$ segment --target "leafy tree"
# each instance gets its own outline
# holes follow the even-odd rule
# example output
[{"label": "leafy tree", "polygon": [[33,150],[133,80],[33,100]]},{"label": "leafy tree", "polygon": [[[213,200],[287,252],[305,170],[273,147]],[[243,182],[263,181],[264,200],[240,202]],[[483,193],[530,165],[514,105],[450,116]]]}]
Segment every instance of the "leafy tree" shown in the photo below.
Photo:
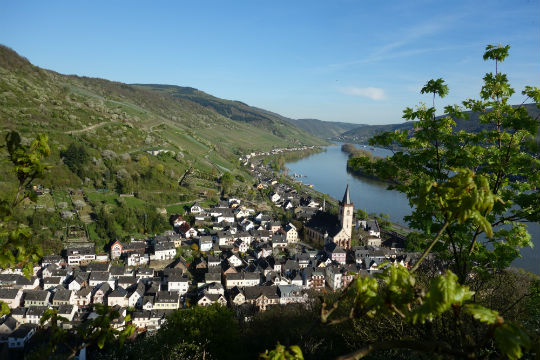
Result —
[{"label": "leafy tree", "polygon": [[26,276],[31,276],[34,263],[40,259],[42,252],[41,247],[34,243],[31,229],[18,221],[14,215],[20,204],[27,200],[35,200],[36,195],[32,190],[32,184],[34,180],[44,178],[47,167],[41,160],[50,154],[50,149],[48,145],[48,139],[46,135],[38,135],[34,141],[29,145],[22,144],[20,135],[13,131],[6,134],[5,143],[1,148],[7,149],[9,160],[13,166],[12,170],[16,176],[17,182],[16,192],[12,199],[0,199],[0,268],[11,268],[15,267],[22,268]]},{"label": "leafy tree", "polygon": [[230,190],[234,182],[234,179],[230,172],[226,172],[221,176],[220,181],[221,186],[224,193],[228,193]]},{"label": "leafy tree", "polygon": [[131,358],[138,358],[144,353],[144,359],[237,359],[239,350],[239,333],[238,324],[230,309],[217,305],[206,307],[196,307],[178,310],[169,315],[166,323],[156,334],[137,341],[122,349],[111,347],[99,357],[104,359]]},{"label": "leafy tree", "polygon": [[72,172],[76,174],[82,178],[84,175],[84,168],[87,163],[89,159],[89,155],[84,146],[80,144],[72,143],[67,147],[68,148],[60,153],[62,157],[64,162]]},{"label": "leafy tree", "polygon": [[436,80],[432,80],[434,79],[429,80],[426,84],[421,90],[421,94],[428,93],[432,93],[433,95],[433,108],[435,108],[435,96],[437,95],[442,98],[444,98],[449,92],[448,86],[445,83],[444,85],[444,81],[441,77]]},{"label": "leafy tree", "polygon": [[[496,355],[515,360],[534,347],[538,351],[537,341],[517,323],[503,319],[503,314],[475,302],[477,293],[464,283],[476,278],[488,281],[498,274],[519,254],[519,247],[530,245],[530,237],[521,221],[537,221],[539,216],[538,195],[540,161],[535,157],[536,145],[533,140],[537,131],[537,123],[522,106],[514,107],[507,104],[513,91],[503,73],[485,75],[479,99],[463,101],[464,108],[480,113],[480,120],[489,127],[478,134],[452,131],[456,125],[453,118],[465,118],[465,113],[457,106],[445,107],[446,117],[435,118],[435,107],[420,106],[415,110],[408,108],[404,111],[404,119],[417,120],[413,136],[401,131],[378,135],[369,142],[375,145],[398,145],[404,149],[388,159],[371,162],[366,158],[362,160],[364,168],[381,177],[395,181],[395,188],[405,193],[414,209],[412,215],[406,218],[412,228],[421,230],[413,234],[417,243],[423,243],[424,252],[411,269],[383,264],[384,269],[373,277],[357,276],[337,299],[323,302],[320,315],[321,322],[333,326],[368,318],[392,318],[391,323],[398,321],[410,332],[425,324],[431,337],[415,338],[406,333],[396,338],[384,338],[358,345],[358,349],[339,359],[361,359],[373,353],[401,349],[460,358],[484,358]],[[418,281],[418,270],[433,249],[437,249],[441,257],[456,274],[449,270],[426,281],[427,287]],[[488,46],[485,59],[505,60],[509,47]],[[445,96],[447,91],[441,78],[427,83],[422,91]],[[522,93],[535,102],[540,102],[540,89],[527,87]],[[294,356],[279,346],[271,353],[276,360]],[[532,282],[529,295],[538,299],[537,282]],[[441,324],[447,329],[435,337],[431,336]]]},{"label": "leafy tree", "polygon": [[[512,106],[507,103],[514,92],[503,73],[486,73],[479,100],[468,99],[462,103],[463,108],[456,105],[445,107],[446,117],[435,118],[435,107],[428,108],[422,105],[415,110],[408,108],[404,110],[404,119],[414,120],[415,133],[411,136],[405,131],[377,135],[369,142],[374,145],[386,146],[396,144],[403,149],[387,160],[378,161],[374,164],[364,161],[362,165],[380,177],[394,181],[396,189],[406,194],[411,204],[416,206],[411,216],[405,217],[410,226],[420,231],[412,236],[417,244],[422,237],[425,245],[433,234],[441,232],[440,241],[432,246],[445,258],[462,281],[468,281],[471,272],[484,276],[508,266],[519,254],[519,247],[531,246],[530,237],[523,222],[538,221],[539,213],[537,188],[540,184],[540,161],[535,155],[537,147],[534,141],[538,126],[537,120],[532,118],[523,106]],[[471,191],[470,186],[484,189],[485,205],[471,211],[466,220],[460,218],[453,222],[449,221],[459,209],[451,210],[438,200],[441,196],[436,192],[446,187],[446,197],[450,186],[455,186],[454,193]],[[467,119],[464,109],[477,112],[486,129],[476,133],[453,130],[456,125],[454,119]],[[488,45],[483,59],[501,62],[508,56],[509,46],[498,46]],[[429,81],[421,91],[441,96],[448,92],[442,79]],[[540,102],[540,89],[526,87],[522,94],[536,103]],[[435,190],[428,198],[422,199],[426,194],[427,189]],[[454,204],[457,208],[466,204]],[[469,203],[479,200],[470,198]],[[460,171],[460,177],[453,176]],[[495,196],[490,196],[488,190]]]},{"label": "leafy tree", "polygon": [[69,331],[62,328],[59,323],[68,320],[60,315],[59,317],[57,309],[47,309],[40,320],[40,326],[49,323],[48,335],[49,339],[45,348],[39,348],[35,351],[31,352],[29,358],[43,359],[44,358],[54,358],[58,356],[62,358],[71,359],[75,358],[82,349],[95,347],[102,349],[107,345],[120,345],[121,348],[124,343],[135,331],[135,326],[130,324],[131,318],[129,314],[122,318],[119,311],[114,308],[99,304],[92,305],[97,315],[94,319],[88,319],[73,329]]},{"label": "leafy tree", "polygon": [[356,214],[356,218],[360,220],[367,220],[369,216],[367,212],[361,209],[357,209]]}]

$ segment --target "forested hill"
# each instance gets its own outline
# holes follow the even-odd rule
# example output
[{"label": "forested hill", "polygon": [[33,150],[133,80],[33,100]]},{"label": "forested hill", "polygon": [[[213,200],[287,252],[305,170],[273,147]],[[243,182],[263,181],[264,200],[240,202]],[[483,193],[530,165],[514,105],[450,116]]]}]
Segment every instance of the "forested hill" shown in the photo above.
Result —
[{"label": "forested hill", "polygon": [[172,85],[148,84],[132,84],[137,88],[151,91],[158,94],[163,94],[178,99],[186,100],[200,105],[225,117],[238,122],[242,122],[253,125],[266,130],[279,137],[290,137],[309,138],[308,132],[305,132],[285,120],[286,118],[278,114],[251,106],[239,101],[229,100],[219,98],[206,93],[200,90],[190,87],[184,87]]},{"label": "forested hill", "polygon": [[[345,142],[365,143],[374,135],[384,132],[392,132],[396,130],[412,130],[414,122],[404,122],[404,123],[381,125],[361,125],[351,130],[345,132],[335,138]],[[469,112],[465,112],[469,115],[469,119],[465,120],[460,119],[456,121],[456,131],[464,130],[470,132],[478,132],[486,128],[486,125],[481,123],[477,113]],[[524,104],[528,112],[534,117],[539,117],[540,111],[535,104]],[[539,139],[540,135],[536,137]]]},{"label": "forested hill", "polygon": [[288,120],[293,124],[298,127],[304,130],[312,135],[325,139],[336,137],[348,131],[364,125],[341,122],[336,122],[324,121],[316,119],[299,119],[295,120]]}]

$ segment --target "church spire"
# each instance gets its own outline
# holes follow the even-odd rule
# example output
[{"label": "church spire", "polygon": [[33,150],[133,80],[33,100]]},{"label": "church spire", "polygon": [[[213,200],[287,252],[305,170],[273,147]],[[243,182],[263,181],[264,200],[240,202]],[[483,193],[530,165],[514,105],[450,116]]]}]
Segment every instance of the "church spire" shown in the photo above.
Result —
[{"label": "church spire", "polygon": [[349,186],[347,183],[347,185],[344,196],[342,202],[342,204],[349,204],[351,203],[350,199],[349,190]]}]

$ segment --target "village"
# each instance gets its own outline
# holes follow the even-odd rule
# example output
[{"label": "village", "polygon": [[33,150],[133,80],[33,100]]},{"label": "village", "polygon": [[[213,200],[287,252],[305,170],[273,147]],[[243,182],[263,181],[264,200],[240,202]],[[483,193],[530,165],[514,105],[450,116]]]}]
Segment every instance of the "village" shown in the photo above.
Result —
[{"label": "village", "polygon": [[[293,179],[284,183],[257,157],[265,154],[250,154],[242,159],[258,182],[257,189],[266,192],[272,205],[268,211],[257,211],[240,198],[228,197],[209,209],[196,202],[186,209],[186,215],[170,215],[171,229],[162,234],[149,237],[145,241],[113,242],[108,254],[97,254],[92,247],[69,247],[62,254],[45,256],[33,270],[33,277],[27,278],[21,269],[3,269],[0,274],[0,298],[10,309],[10,315],[4,315],[0,325],[0,341],[12,349],[23,348],[42,324],[40,320],[47,308],[55,308],[63,319],[59,325],[67,330],[97,316],[92,304],[103,304],[118,309],[121,315],[112,326],[123,326],[125,317],[129,314],[133,325],[141,332],[158,330],[166,321],[169,313],[178,309],[215,304],[232,307],[248,321],[250,315],[273,306],[286,306],[293,303],[308,305],[315,293],[342,290],[357,276],[371,276],[385,266],[396,264],[410,266],[418,254],[404,252],[403,235],[388,231],[384,237],[377,220],[355,220],[354,204],[350,200],[349,187],[345,189],[337,214],[327,213],[326,207],[305,191],[305,187],[291,186]],[[277,217],[276,209],[290,214],[290,222]],[[353,244],[353,232],[360,238],[361,243]]]}]

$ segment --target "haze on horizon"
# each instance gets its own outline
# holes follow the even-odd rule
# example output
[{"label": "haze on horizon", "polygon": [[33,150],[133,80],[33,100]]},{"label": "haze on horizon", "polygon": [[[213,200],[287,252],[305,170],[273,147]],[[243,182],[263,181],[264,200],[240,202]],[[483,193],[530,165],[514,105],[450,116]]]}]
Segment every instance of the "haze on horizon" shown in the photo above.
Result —
[{"label": "haze on horizon", "polygon": [[421,0],[412,2],[300,1],[296,2],[200,1],[194,3],[160,2],[159,6],[143,1],[117,2],[5,2],[0,4],[0,43],[12,48],[38,66],[62,73],[103,78],[128,83],[158,83],[193,87],[218,97],[236,100],[292,118],[316,118],[322,120],[372,124],[400,123],[402,110],[423,101],[430,104],[431,96],[418,94],[427,79],[443,77],[450,87],[450,95],[438,104],[443,105],[458,103],[467,98],[478,96],[484,74],[493,70],[493,64],[481,61],[486,44],[511,44],[510,56],[499,68],[506,73],[517,94],[512,99],[515,104],[525,101],[520,92],[525,85],[540,86],[540,3],[534,0],[475,2],[463,1],[445,2]]}]

